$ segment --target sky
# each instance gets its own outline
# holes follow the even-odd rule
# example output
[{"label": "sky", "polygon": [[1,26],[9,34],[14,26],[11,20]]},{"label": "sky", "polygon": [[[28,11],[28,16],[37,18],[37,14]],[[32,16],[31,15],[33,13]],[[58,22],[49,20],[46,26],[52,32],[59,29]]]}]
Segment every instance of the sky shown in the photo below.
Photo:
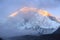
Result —
[{"label": "sky", "polygon": [[22,7],[26,6],[29,7],[33,7],[41,9],[45,9],[46,10],[52,14],[58,16],[60,16],[60,1],[58,0],[0,0],[0,20],[4,19],[6,17],[12,13],[13,12],[14,12]]},{"label": "sky", "polygon": [[[23,7],[34,7],[35,8],[47,10],[47,11],[56,16],[60,16],[60,0],[0,0],[0,22],[1,22],[7,18],[12,12],[14,12],[19,9]],[[18,31],[15,31],[15,30],[16,29],[12,28],[13,31],[17,32],[18,34]],[[14,32],[10,33],[12,34],[13,33],[14,35]],[[11,30],[10,28],[9,30]],[[4,26],[4,25],[3,24],[3,26]],[[4,31],[4,30],[3,29],[3,31]],[[14,29],[14,30],[13,30],[13,29]]]}]

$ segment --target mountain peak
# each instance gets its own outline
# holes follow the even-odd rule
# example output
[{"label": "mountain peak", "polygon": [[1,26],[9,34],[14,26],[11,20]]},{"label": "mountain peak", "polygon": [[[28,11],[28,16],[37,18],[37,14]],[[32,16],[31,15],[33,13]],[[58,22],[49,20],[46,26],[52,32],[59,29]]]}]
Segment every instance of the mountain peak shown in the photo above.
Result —
[{"label": "mountain peak", "polygon": [[[6,35],[10,36],[14,36],[18,34],[19,35],[35,35],[40,34],[38,35],[46,34],[50,34],[54,32],[59,28],[60,24],[60,23],[56,22],[59,20],[55,19],[57,18],[53,16],[47,12],[42,10],[40,11],[41,10],[36,8],[32,8],[24,7],[26,8],[22,8],[20,12],[20,8],[18,11],[14,12],[10,15],[8,17],[6,21],[6,22],[1,25],[2,27],[2,29],[0,30],[2,30],[1,33],[3,33],[5,37]],[[2,32],[3,31],[6,31],[4,33]],[[7,31],[8,33],[9,34],[6,33]],[[25,9],[26,9],[26,10],[25,11]],[[15,33],[15,34],[14,35],[14,33]]]},{"label": "mountain peak", "polygon": [[[35,8],[31,7],[24,7],[18,10],[19,11],[14,12],[10,15],[9,16],[11,19],[13,17],[14,18],[13,21],[16,20],[15,22],[19,20],[21,21],[18,21],[22,23],[20,24],[25,26],[23,27],[29,28],[33,28],[31,27],[34,26],[39,25],[39,27],[46,28],[58,28],[58,25],[60,25],[60,21],[54,16],[48,12],[42,9]],[[16,17],[15,18],[15,16],[16,16]],[[23,21],[22,22],[22,20],[23,20]],[[54,25],[55,24],[57,25]],[[29,27],[28,26],[29,24]]]}]

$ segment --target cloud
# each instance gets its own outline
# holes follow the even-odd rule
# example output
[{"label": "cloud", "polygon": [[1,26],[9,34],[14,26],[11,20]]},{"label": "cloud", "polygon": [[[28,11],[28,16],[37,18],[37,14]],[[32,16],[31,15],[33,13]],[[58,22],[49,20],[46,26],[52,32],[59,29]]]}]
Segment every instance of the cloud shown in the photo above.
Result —
[{"label": "cloud", "polygon": [[7,6],[11,6],[9,7],[14,6],[20,6],[18,7],[27,6],[32,7],[45,8],[54,8],[60,6],[59,2],[60,4],[60,0],[8,0],[4,1],[4,0],[0,2],[2,4],[3,4]]},{"label": "cloud", "polygon": [[[28,2],[31,2],[27,4],[31,6],[32,4],[34,7],[43,8],[54,8],[60,6],[59,1],[60,3],[60,1],[56,0],[33,0]],[[26,2],[27,2],[27,1],[26,0]]]}]

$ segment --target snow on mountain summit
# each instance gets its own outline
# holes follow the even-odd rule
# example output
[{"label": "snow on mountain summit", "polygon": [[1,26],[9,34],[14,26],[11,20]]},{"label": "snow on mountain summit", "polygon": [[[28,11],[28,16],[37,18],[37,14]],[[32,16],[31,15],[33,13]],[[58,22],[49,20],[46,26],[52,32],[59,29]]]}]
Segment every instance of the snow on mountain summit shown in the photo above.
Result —
[{"label": "snow on mountain summit", "polygon": [[[49,13],[48,15],[46,14],[45,15],[40,14],[38,12],[35,12],[35,11],[38,11],[34,9],[34,10],[31,8],[31,9],[29,9],[29,10],[32,10],[32,11],[27,12],[28,11],[28,9],[26,9],[26,12],[24,11],[23,12],[17,12],[15,14],[10,15],[11,17],[8,17],[5,22],[1,25],[2,27],[1,27],[1,30],[2,30],[0,35],[3,34],[3,36],[7,36],[8,37],[8,36],[10,37],[10,36],[15,36],[15,35],[34,35],[34,34],[36,35],[39,34],[40,36],[41,34],[50,34],[56,31],[59,27],[60,26],[60,23],[57,22],[56,21],[54,21],[55,19],[53,20],[51,19],[53,16],[51,16],[51,18],[48,15],[50,15]],[[2,31],[5,31],[5,32],[2,32]],[[33,13],[32,11],[34,11]],[[42,12],[43,14],[44,12]],[[16,14],[18,14],[17,16]],[[15,15],[13,16],[13,15]],[[5,29],[3,30],[3,29]],[[24,12],[25,12],[25,13]],[[46,15],[47,15],[47,16]]]},{"label": "snow on mountain summit", "polygon": [[[59,23],[52,20],[47,16],[39,15],[38,13],[34,12],[29,12],[27,13],[23,14],[25,13],[20,13],[16,16],[9,20],[9,21],[12,22],[7,24],[12,24],[12,23],[20,30],[32,30],[37,31],[41,33],[41,30],[40,29],[44,30],[45,28],[46,30],[45,29],[46,32],[42,32],[42,34],[46,34],[51,33],[57,30],[57,28],[60,28],[58,27],[60,24]],[[47,31],[46,31],[47,29],[49,30]],[[50,29],[51,31],[49,31]],[[10,20],[11,20],[12,21],[10,21]],[[15,25],[15,23],[16,23],[16,24]],[[52,30],[52,29],[53,29],[54,30]]]}]

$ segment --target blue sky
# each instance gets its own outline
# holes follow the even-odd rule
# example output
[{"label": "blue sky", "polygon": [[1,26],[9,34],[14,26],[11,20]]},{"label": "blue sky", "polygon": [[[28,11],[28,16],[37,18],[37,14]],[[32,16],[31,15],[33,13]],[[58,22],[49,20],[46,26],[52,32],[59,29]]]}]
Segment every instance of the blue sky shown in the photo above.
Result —
[{"label": "blue sky", "polygon": [[6,17],[11,13],[19,9],[20,8],[25,6],[30,7],[40,8],[41,9],[42,8],[48,11],[54,15],[59,16],[60,16],[60,2],[59,4],[60,1],[58,0],[0,0],[0,20],[4,19]]}]

